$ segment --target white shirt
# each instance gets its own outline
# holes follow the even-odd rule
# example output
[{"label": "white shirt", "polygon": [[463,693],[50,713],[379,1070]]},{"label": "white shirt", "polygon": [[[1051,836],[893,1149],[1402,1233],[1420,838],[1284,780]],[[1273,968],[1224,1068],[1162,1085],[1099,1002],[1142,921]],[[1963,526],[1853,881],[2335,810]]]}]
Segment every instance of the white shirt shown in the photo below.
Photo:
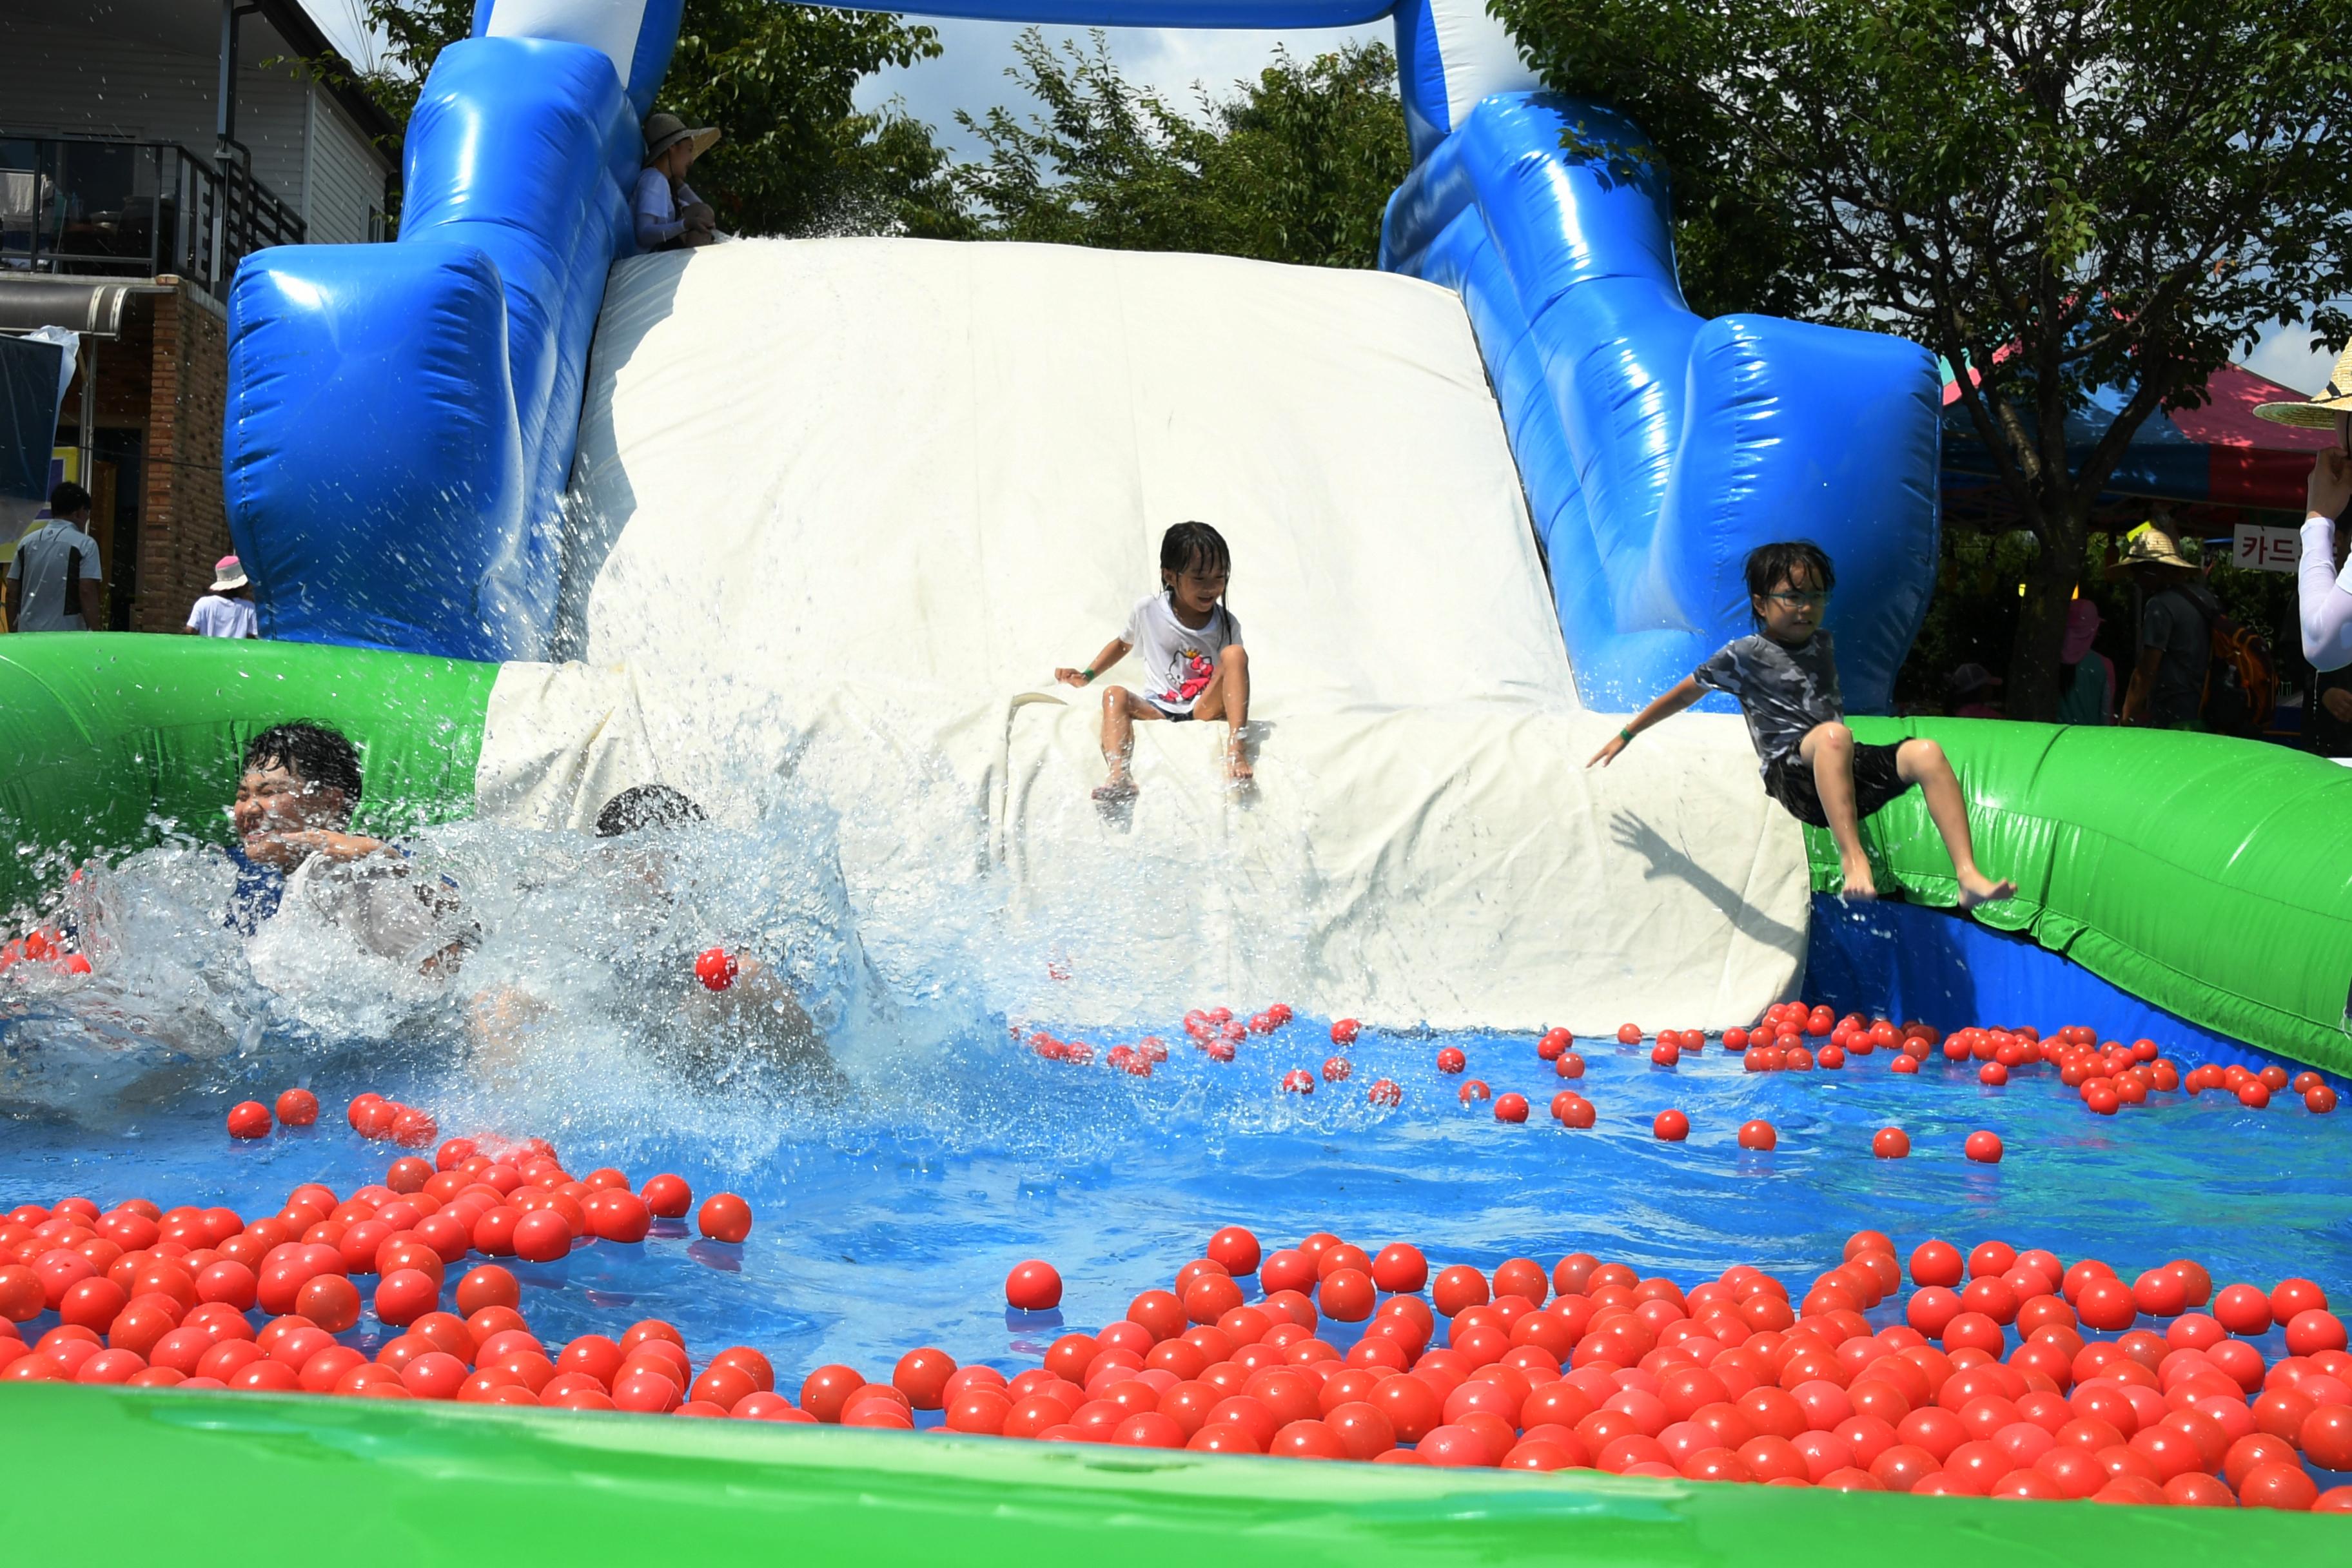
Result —
[{"label": "white shirt", "polygon": [[189,629],[205,637],[228,638],[250,638],[257,637],[257,618],[255,605],[249,599],[233,598],[221,595],[207,594],[195,602],[186,624]]},{"label": "white shirt", "polygon": [[1136,604],[1122,637],[1142,662],[1148,684],[1143,694],[1156,706],[1171,714],[1192,712],[1200,692],[1218,667],[1222,647],[1244,643],[1238,622],[1221,603],[1213,611],[1207,623],[1200,628],[1186,627],[1177,617],[1167,593],[1150,595]]},{"label": "white shirt", "polygon": [[680,215],[684,207],[700,203],[700,198],[683,183],[674,187],[659,168],[648,167],[641,172],[634,193],[633,210],[635,238],[640,250],[652,251],[683,233],[686,226]]},{"label": "white shirt", "polygon": [[2305,657],[2318,671],[2329,671],[2352,664],[2352,563],[2339,578],[2335,567],[2335,523],[2329,519],[2310,514],[2302,530],[2302,551],[2298,566],[2301,644]]},{"label": "white shirt", "polygon": [[7,579],[23,584],[21,613],[14,629],[24,632],[88,629],[80,611],[78,593],[68,585],[68,573],[78,563],[79,580],[101,579],[98,544],[70,521],[54,521],[23,537],[8,567]]}]

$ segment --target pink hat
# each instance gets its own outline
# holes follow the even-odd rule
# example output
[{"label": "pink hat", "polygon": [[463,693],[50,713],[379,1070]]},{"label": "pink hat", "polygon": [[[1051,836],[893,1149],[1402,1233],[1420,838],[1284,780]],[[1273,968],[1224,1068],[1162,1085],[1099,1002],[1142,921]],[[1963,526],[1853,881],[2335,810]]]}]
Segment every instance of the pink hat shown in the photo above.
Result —
[{"label": "pink hat", "polygon": [[216,593],[226,592],[247,585],[248,581],[237,556],[231,554],[218,559],[215,567],[215,579],[211,585],[211,591]]},{"label": "pink hat", "polygon": [[2062,663],[2067,665],[2078,663],[2090,650],[2102,621],[2101,612],[2091,600],[2077,597],[2070,605],[2062,649]]}]

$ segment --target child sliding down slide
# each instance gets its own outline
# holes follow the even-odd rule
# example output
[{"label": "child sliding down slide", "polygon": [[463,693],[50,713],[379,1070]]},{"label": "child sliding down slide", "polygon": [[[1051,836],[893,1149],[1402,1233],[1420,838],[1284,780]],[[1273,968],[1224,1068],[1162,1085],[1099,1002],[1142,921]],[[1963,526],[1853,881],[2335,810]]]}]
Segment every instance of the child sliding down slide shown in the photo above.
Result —
[{"label": "child sliding down slide", "polygon": [[1875,898],[1874,876],[1860,838],[1857,823],[1917,784],[1953,861],[1962,909],[2010,898],[2016,885],[1985,877],[1975,863],[1966,806],[1952,768],[1936,742],[1916,737],[1895,745],[1858,745],[1843,719],[1832,635],[1819,626],[1835,576],[1827,554],[1810,542],[1765,544],[1747,557],[1746,578],[1758,634],[1733,640],[1642,711],[1599,752],[1589,765],[1606,765],[1642,731],[1690,707],[1707,689],[1722,690],[1738,700],[1759,759],[1766,792],[1802,822],[1830,829],[1840,855],[1847,900]]},{"label": "child sliding down slide", "polygon": [[1163,591],[1137,602],[1123,634],[1110,641],[1086,669],[1056,668],[1057,681],[1084,688],[1133,650],[1139,651],[1150,687],[1140,694],[1113,684],[1103,694],[1102,747],[1108,771],[1108,781],[1093,792],[1095,800],[1108,805],[1130,801],[1137,793],[1129,770],[1135,721],[1227,721],[1229,729],[1224,768],[1230,786],[1246,790],[1254,780],[1244,744],[1250,692],[1247,659],[1239,624],[1222,603],[1230,577],[1230,552],[1220,533],[1207,523],[1187,521],[1166,531],[1160,552]]}]

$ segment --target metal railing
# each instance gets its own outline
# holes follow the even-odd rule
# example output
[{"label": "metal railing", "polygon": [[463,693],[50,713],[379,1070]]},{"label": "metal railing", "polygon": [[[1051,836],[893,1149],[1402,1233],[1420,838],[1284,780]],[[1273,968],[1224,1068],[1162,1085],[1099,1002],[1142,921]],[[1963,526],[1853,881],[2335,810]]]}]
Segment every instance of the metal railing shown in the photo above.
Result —
[{"label": "metal railing", "polygon": [[231,155],[216,162],[174,142],[13,134],[0,129],[0,271],[135,277],[175,274],[224,300],[238,262],[253,250],[305,238],[303,219],[253,176],[242,147],[231,142]]}]

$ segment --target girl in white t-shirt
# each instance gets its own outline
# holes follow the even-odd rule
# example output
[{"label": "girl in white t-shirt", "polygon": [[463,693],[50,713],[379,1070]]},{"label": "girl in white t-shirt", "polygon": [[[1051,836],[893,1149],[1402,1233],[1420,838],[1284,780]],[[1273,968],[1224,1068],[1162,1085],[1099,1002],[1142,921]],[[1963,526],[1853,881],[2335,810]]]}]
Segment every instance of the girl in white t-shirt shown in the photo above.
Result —
[{"label": "girl in white t-shirt", "polygon": [[1103,693],[1102,742],[1108,780],[1092,793],[1097,801],[1114,805],[1131,800],[1137,792],[1129,770],[1135,721],[1226,720],[1229,729],[1225,757],[1226,780],[1235,788],[1250,788],[1254,778],[1244,740],[1251,692],[1247,659],[1238,622],[1222,602],[1232,569],[1228,546],[1217,531],[1204,522],[1187,521],[1170,528],[1163,536],[1160,564],[1164,591],[1138,601],[1124,632],[1106,645],[1088,668],[1055,669],[1057,681],[1084,688],[1133,650],[1140,655],[1147,686],[1138,692],[1112,684]]}]

